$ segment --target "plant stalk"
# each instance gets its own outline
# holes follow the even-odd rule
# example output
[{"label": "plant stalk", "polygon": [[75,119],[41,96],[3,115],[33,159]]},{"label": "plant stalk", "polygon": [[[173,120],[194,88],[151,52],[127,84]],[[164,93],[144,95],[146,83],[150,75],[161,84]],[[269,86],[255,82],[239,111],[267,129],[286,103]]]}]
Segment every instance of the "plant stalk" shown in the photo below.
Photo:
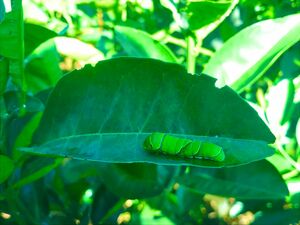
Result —
[{"label": "plant stalk", "polygon": [[195,74],[196,59],[195,50],[195,41],[193,37],[189,35],[186,39],[187,45],[187,69],[188,73]]}]

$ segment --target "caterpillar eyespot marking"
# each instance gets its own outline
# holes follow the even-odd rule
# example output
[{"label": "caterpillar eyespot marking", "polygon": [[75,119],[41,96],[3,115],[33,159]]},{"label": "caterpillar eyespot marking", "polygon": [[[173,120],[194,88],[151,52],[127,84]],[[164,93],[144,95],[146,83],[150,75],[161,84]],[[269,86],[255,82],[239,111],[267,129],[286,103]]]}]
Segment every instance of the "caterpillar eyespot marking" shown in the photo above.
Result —
[{"label": "caterpillar eyespot marking", "polygon": [[177,155],[182,157],[191,158],[207,159],[215,161],[221,162],[225,160],[225,153],[221,147],[213,143],[204,141],[194,141],[190,139],[182,138],[170,135],[164,133],[154,132],[145,139],[143,146],[145,150],[152,152],[161,152],[167,155]]}]

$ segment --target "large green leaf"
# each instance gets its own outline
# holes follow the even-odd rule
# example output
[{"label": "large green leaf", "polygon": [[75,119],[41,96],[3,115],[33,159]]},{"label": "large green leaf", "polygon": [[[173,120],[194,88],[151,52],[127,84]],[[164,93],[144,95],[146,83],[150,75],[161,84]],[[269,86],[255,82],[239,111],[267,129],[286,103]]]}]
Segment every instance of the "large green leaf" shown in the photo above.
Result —
[{"label": "large green leaf", "polygon": [[[53,91],[49,99],[39,127],[34,136],[35,147],[22,150],[43,154],[52,154],[105,162],[127,163],[132,162],[148,162],[160,164],[184,164],[216,167],[237,165],[261,159],[271,155],[274,151],[266,145],[274,141],[274,137],[267,127],[257,114],[247,103],[228,87],[219,89],[214,86],[215,79],[204,75],[199,76],[187,74],[184,68],[178,65],[151,59],[127,58],[120,58],[99,62],[95,68],[87,66],[82,70],[73,72],[62,78]],[[157,131],[178,134],[192,139],[207,140],[223,147],[227,159],[223,162],[215,162],[208,160],[185,159],[152,154],[145,151],[142,146],[145,139],[150,133]]]},{"label": "large green leaf", "polygon": [[288,195],[288,190],[286,185],[281,176],[272,164],[264,160],[260,161],[237,167],[216,169],[195,168],[191,168],[189,173],[177,178],[178,182],[203,194],[207,193],[230,197],[253,199],[262,199],[283,198]]},{"label": "large green leaf", "polygon": [[222,86],[226,84],[239,92],[243,91],[245,87],[258,79],[276,60],[280,56],[290,47],[300,40],[299,29],[300,31],[300,14],[296,14],[281,18],[268,20],[259,22],[244,29],[228,40],[218,52],[210,59],[203,72],[212,76],[218,78],[218,85]]},{"label": "large green leaf", "polygon": [[152,58],[162,60],[168,62],[172,62],[176,63],[177,59],[170,49],[166,46],[153,39],[149,34],[143,31],[128,27],[122,26],[116,26],[115,29],[116,38],[121,45],[129,56]]}]

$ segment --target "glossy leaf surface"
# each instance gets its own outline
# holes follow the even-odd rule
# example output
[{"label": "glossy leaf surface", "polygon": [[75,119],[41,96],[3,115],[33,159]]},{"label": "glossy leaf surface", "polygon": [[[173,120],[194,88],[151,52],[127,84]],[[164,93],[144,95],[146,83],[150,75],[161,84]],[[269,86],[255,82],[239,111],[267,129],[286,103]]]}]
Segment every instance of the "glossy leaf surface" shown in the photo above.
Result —
[{"label": "glossy leaf surface", "polygon": [[[39,153],[59,155],[105,162],[148,162],[160,164],[183,164],[209,166],[228,166],[237,165],[257,160],[271,155],[274,151],[266,145],[274,141],[274,137],[267,127],[252,108],[234,92],[230,88],[226,87],[219,89],[214,86],[215,80],[205,75],[197,76],[190,75],[180,66],[150,59],[126,58],[120,58],[99,62],[95,68],[88,66],[82,70],[71,73],[62,78],[50,96],[40,125],[34,137],[35,147],[23,150]],[[204,140],[217,144],[223,148],[226,156],[225,162],[213,162],[209,160],[188,159],[166,156],[160,156],[146,152],[143,148],[143,142],[149,134],[156,131],[173,134],[196,140]]]}]

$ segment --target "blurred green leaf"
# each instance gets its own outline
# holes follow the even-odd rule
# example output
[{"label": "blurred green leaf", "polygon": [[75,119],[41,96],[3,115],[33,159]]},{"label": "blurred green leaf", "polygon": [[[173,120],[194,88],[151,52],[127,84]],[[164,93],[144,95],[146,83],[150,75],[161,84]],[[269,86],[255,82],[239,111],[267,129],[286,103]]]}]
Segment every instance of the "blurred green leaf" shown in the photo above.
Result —
[{"label": "blurred green leaf", "polygon": [[35,93],[49,88],[54,87],[57,82],[62,75],[62,72],[59,67],[60,57],[53,39],[50,39],[39,46],[26,58],[26,62],[25,71],[27,84],[29,92]]},{"label": "blurred green leaf", "polygon": [[5,125],[6,139],[5,141],[7,153],[8,151],[13,158],[16,162],[18,157],[21,153],[20,151],[16,151],[16,147],[21,147],[28,146],[31,142],[31,138],[33,133],[37,127],[39,123],[44,107],[43,103],[37,98],[32,96],[26,96],[26,101],[23,107],[26,111],[25,111],[24,115],[20,116],[19,114],[20,110],[19,99],[19,92],[9,91],[10,92],[5,92],[3,96],[5,104],[5,108],[7,112],[10,116],[8,120],[6,121]]},{"label": "blurred green leaf", "polygon": [[44,27],[40,25],[29,23],[25,23],[24,26],[24,31],[25,51],[25,56],[29,55],[35,49],[44,42],[53,37],[57,36],[57,33]]},{"label": "blurred green leaf", "polygon": [[216,169],[208,169],[191,167],[189,173],[179,177],[177,179],[179,183],[195,190],[203,194],[207,193],[229,197],[234,197],[244,199],[262,199],[283,198],[289,194],[287,187],[281,176],[272,164],[264,160],[260,161],[237,167]]},{"label": "blurred green leaf", "polygon": [[276,168],[281,174],[286,173],[293,170],[293,167],[281,154],[277,153],[267,158],[268,161],[273,164]]},{"label": "blurred green leaf", "polygon": [[283,225],[298,224],[300,220],[300,216],[299,209],[289,209],[285,210],[271,210],[259,212],[255,215],[255,221],[251,224],[256,225]]},{"label": "blurred green leaf", "polygon": [[14,188],[19,188],[25,185],[33,182],[41,178],[50,172],[58,166],[60,165],[63,159],[61,158],[53,159],[53,158],[33,157],[32,156],[23,166],[22,171],[22,175],[21,179],[15,182],[12,186]]},{"label": "blurred green leaf", "polygon": [[49,16],[47,12],[45,11],[43,7],[39,7],[38,3],[37,3],[33,1],[23,1],[24,17],[24,18],[26,21],[30,21],[32,23],[40,24],[44,24],[49,23]]},{"label": "blurred green leaf", "polygon": [[[137,224],[144,225],[154,224],[159,225],[175,225],[176,223],[172,221],[167,217],[165,216],[159,211],[155,209],[152,209],[149,205],[145,204],[143,208],[142,212],[136,213],[136,215],[133,215],[133,219],[137,219],[130,222],[132,223],[128,223],[133,225],[139,223]],[[134,218],[137,217],[139,218]]]},{"label": "blurred green leaf", "polygon": [[[20,110],[19,101],[18,101],[20,93],[15,91],[8,91],[4,93],[3,98],[4,96],[6,110],[9,114],[14,115],[18,115],[18,114]],[[26,108],[26,112],[31,113],[40,112],[44,110],[44,105],[41,101],[41,100],[36,97],[27,95],[26,98],[26,102],[24,108]]]},{"label": "blurred green leaf", "polygon": [[2,95],[5,91],[7,83],[9,76],[9,63],[8,59],[0,56],[0,75],[1,73],[0,80],[0,96],[2,96]]},{"label": "blurred green leaf", "polygon": [[187,8],[182,10],[181,12],[185,12],[186,18],[189,24],[189,28],[193,30],[196,30],[215,22],[221,18],[227,11],[230,7],[234,1],[232,0],[219,0],[215,1],[207,0],[190,0],[189,2],[188,0]]},{"label": "blurred green leaf", "polygon": [[1,24],[5,17],[5,8],[3,0],[0,0],[0,24]]},{"label": "blurred green leaf", "polygon": [[143,58],[143,57],[148,58],[158,59],[163,61],[176,63],[177,61],[176,57],[168,47],[162,44],[155,40],[147,33],[143,31],[128,27],[122,26],[116,26],[115,29],[116,38],[122,46],[129,56],[131,56]]},{"label": "blurred green leaf", "polygon": [[24,53],[23,30],[22,4],[22,0],[15,0],[12,5],[12,11],[5,14],[5,19],[0,25],[0,55],[7,58],[9,61],[9,73],[11,77],[13,82],[16,86],[22,90],[25,90],[24,79],[23,65]]},{"label": "blurred green leaf", "polygon": [[133,164],[103,164],[99,169],[100,176],[103,180],[108,189],[118,196],[132,199],[139,198],[146,198],[158,195],[166,188],[172,178],[175,171],[176,171],[176,167],[158,166],[160,165],[135,163]]},{"label": "blurred green leaf", "polygon": [[147,199],[147,204],[154,210],[155,209],[157,213],[161,218],[166,217],[172,221],[177,224],[200,224],[203,220],[203,212],[199,212],[200,207],[203,206],[203,195],[189,188],[187,188],[181,185],[174,185],[178,187],[173,190],[168,192],[166,191],[160,195],[152,198]]},{"label": "blurred green leaf", "polygon": [[116,221],[107,221],[109,220],[113,218],[111,217],[116,217],[114,211],[112,210],[115,206],[119,206],[119,204],[123,204],[124,200],[121,199],[111,192],[104,186],[106,185],[102,185],[98,187],[94,193],[93,198],[93,202],[91,212],[91,216],[92,224],[102,224],[99,222],[102,218],[106,224],[111,224]]},{"label": "blurred green leaf", "polygon": [[79,61],[81,61],[85,64],[90,63],[90,64],[94,64],[98,62],[99,60],[103,60],[105,58],[104,57],[103,53],[91,45],[74,38],[62,37],[55,37],[54,40],[56,47],[57,51],[62,55],[70,57]]},{"label": "blurred green leaf", "polygon": [[300,178],[298,177],[297,177],[287,180],[287,185],[292,196],[293,195],[299,193],[300,193]]},{"label": "blurred green leaf", "polygon": [[296,130],[296,136],[298,144],[300,145],[300,118],[297,123]]},{"label": "blurred green leaf", "polygon": [[256,23],[244,29],[228,40],[218,52],[210,59],[203,72],[212,76],[218,78],[218,86],[222,86],[226,84],[238,92],[242,91],[248,86],[258,79],[276,60],[281,55],[290,47],[300,40],[299,29],[300,31],[300,14],[294,14],[282,18],[266,20],[261,22]]},{"label": "blurred green leaf", "polygon": [[20,147],[22,147],[29,146],[31,143],[32,136],[34,132],[38,126],[43,113],[42,112],[38,112],[29,120],[23,128],[19,135],[17,137],[14,143],[13,150],[13,152],[16,152],[16,149]]},{"label": "blurred green leaf", "polygon": [[[147,162],[159,164],[192,165],[216,167],[238,165],[261,159],[271,155],[274,151],[266,144],[274,141],[274,137],[267,127],[252,108],[247,103],[228,87],[219,89],[214,86],[215,79],[204,75],[198,76],[189,75],[183,67],[151,59],[125,58],[120,58],[99,62],[95,68],[88,66],[81,70],[73,72],[61,79],[49,98],[47,106],[39,127],[34,138],[36,146],[22,150],[42,154],[50,154],[106,162]],[[209,141],[223,147],[226,157],[225,162],[219,162],[153,154],[146,152],[143,148],[143,142],[150,133],[157,131],[177,134],[188,138]]]},{"label": "blurred green leaf", "polygon": [[267,94],[266,98],[268,101],[268,106],[266,111],[268,119],[271,124],[283,125],[285,122],[289,121],[293,110],[294,104],[293,102],[295,93],[295,88],[292,80],[289,79],[285,79],[280,81],[277,85],[271,87],[268,94]]},{"label": "blurred green leaf", "polygon": [[14,169],[14,164],[12,160],[6,156],[4,155],[0,155],[0,163],[1,167],[0,178],[0,184],[2,183],[10,176]]},{"label": "blurred green leaf", "polygon": [[289,79],[293,79],[300,75],[300,50],[299,52],[300,47],[300,42],[299,42],[293,46],[285,53],[283,55],[281,58],[280,63],[280,70],[281,70],[283,74],[283,78]]}]

